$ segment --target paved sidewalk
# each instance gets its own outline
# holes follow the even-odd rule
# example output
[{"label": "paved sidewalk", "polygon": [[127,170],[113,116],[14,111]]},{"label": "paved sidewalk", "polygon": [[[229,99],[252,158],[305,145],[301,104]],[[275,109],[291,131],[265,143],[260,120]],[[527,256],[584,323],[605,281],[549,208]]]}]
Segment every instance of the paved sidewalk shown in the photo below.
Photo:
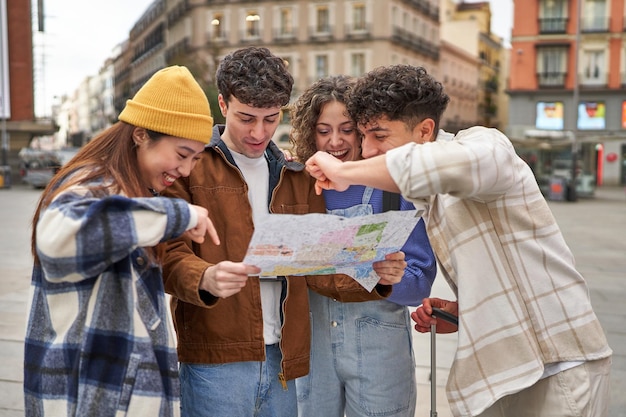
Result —
[{"label": "paved sidewalk", "polygon": [[[551,208],[576,258],[578,268],[588,281],[593,305],[602,323],[614,352],[612,374],[612,396],[609,417],[626,417],[626,355],[626,252],[626,194],[621,187],[604,187],[596,191],[596,197],[592,199],[580,199],[577,203],[563,202],[550,202]],[[22,390],[23,339],[32,261],[29,246],[30,221],[40,191],[18,185],[10,189],[0,189],[0,353],[0,417],[15,417],[24,416]],[[416,373],[418,381],[418,405],[416,417],[430,417],[430,335],[414,332],[414,343],[417,366]],[[445,394],[445,384],[456,346],[456,334],[437,335],[437,411],[439,417],[451,417]],[[454,298],[445,280],[437,278],[432,294],[442,298]]]},{"label": "paved sidewalk", "polygon": [[30,223],[36,203],[40,195],[40,191],[24,186],[15,186],[10,189],[0,189],[0,353],[0,413],[0,417],[13,417],[24,416],[22,385],[23,377],[23,342],[31,274],[32,260],[30,253]]}]

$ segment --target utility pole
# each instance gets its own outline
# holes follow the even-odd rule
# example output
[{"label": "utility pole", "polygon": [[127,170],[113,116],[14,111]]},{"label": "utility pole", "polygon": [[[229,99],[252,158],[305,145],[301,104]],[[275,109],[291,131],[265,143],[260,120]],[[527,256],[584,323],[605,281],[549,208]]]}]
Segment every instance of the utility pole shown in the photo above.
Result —
[{"label": "utility pole", "polygon": [[567,201],[577,202],[576,179],[579,147],[578,140],[579,96],[579,55],[581,32],[581,14],[582,2],[581,0],[577,0],[576,5],[576,28],[574,54],[573,91],[573,104],[574,122],[572,143],[571,150],[572,155],[571,156],[572,161],[570,179],[570,183],[568,184]]},{"label": "utility pole", "polygon": [[[9,140],[7,129],[7,123],[8,113],[5,109],[4,103],[9,101],[5,99],[5,89],[3,85],[0,85],[0,112],[1,122],[0,131],[2,151],[2,161],[0,167],[0,188],[9,188],[11,183],[11,170],[8,164]],[[0,62],[0,84],[3,84],[3,79],[4,75],[3,72],[2,65]]]},{"label": "utility pole", "polygon": [[[8,148],[9,148],[7,128],[6,125],[6,119],[3,114],[2,120],[0,131],[1,135],[2,153],[2,161],[1,166],[8,166]],[[0,104],[0,112],[4,111],[3,110],[1,103]]]},{"label": "utility pole", "polygon": [[2,120],[1,129],[2,161],[1,165],[6,167],[7,161],[8,143],[6,121],[10,113],[10,108],[5,107],[10,101],[8,88],[9,84],[8,80],[9,74],[5,74],[5,69],[8,70],[8,35],[7,24],[8,22],[6,6],[6,1],[0,0],[0,117]]},{"label": "utility pole", "polygon": [[1,122],[0,129],[2,152],[2,159],[0,167],[0,188],[9,188],[11,183],[11,171],[8,165],[9,139],[7,128],[7,120],[10,116],[10,107],[8,63],[8,35],[7,24],[8,22],[6,4],[5,0],[0,0],[0,114]]}]

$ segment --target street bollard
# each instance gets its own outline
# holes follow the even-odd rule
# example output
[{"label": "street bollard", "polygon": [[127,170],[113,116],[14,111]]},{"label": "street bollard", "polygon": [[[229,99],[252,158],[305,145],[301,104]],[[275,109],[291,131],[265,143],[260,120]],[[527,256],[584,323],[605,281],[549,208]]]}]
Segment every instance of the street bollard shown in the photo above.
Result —
[{"label": "street bollard", "polygon": [[5,188],[11,188],[11,168],[12,167],[4,165],[6,166],[0,166],[0,189]]}]

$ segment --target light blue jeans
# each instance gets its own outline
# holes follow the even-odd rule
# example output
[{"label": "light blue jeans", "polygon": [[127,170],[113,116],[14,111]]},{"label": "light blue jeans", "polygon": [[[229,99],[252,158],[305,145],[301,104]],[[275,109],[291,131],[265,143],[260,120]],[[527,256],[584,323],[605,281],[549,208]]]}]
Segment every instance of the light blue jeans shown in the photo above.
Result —
[{"label": "light blue jeans", "polygon": [[312,327],[311,367],[309,375],[296,380],[299,417],[344,417],[373,416],[414,417],[416,400],[415,364],[412,348],[411,324],[408,308],[385,300],[349,303],[342,303],[310,291],[310,302]]},{"label": "light blue jeans", "polygon": [[295,417],[297,413],[296,389],[294,380],[287,381],[287,390],[283,389],[278,377],[282,355],[277,344],[266,346],[266,362],[238,362],[213,365],[180,363],[181,399],[181,417]]}]

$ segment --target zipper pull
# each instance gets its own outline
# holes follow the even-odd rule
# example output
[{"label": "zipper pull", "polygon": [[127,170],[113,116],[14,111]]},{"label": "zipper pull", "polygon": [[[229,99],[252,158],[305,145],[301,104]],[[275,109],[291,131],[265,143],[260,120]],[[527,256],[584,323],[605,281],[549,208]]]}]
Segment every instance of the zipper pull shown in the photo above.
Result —
[{"label": "zipper pull", "polygon": [[288,390],[287,386],[287,382],[282,371],[278,374],[278,378],[282,386],[283,390],[287,391]]}]

